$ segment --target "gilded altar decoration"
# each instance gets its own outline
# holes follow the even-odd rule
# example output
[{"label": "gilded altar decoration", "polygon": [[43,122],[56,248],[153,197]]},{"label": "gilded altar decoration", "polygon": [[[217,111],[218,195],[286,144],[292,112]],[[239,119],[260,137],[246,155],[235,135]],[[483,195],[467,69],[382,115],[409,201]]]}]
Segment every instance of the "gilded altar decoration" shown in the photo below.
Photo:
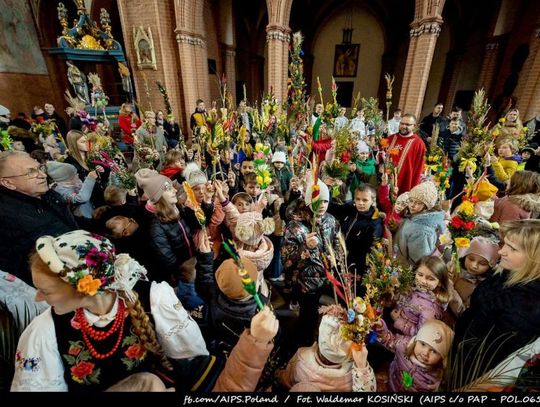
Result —
[{"label": "gilded altar decoration", "polygon": [[137,65],[139,69],[150,69],[157,70],[157,66],[153,39],[152,32],[150,26],[146,31],[142,26],[136,27],[138,28],[133,27],[133,32],[135,49],[137,57]]},{"label": "gilded altar decoration", "polygon": [[101,27],[94,21],[90,17],[87,12],[83,0],[76,0],[79,18],[70,29],[68,21],[69,18],[67,9],[63,3],[59,3],[57,9],[58,15],[58,19],[62,27],[62,34],[58,39],[58,46],[62,48],[68,48],[86,50],[102,51],[109,50],[119,50],[120,46],[118,42],[114,40],[111,30],[111,22],[109,14],[105,9],[101,9],[100,16],[100,21]]}]

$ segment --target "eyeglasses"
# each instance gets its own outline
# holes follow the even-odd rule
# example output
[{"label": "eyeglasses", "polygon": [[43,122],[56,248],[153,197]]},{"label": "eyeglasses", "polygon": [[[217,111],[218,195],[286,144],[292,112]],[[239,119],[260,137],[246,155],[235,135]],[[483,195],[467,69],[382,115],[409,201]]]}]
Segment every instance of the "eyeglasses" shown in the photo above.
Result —
[{"label": "eyeglasses", "polygon": [[26,176],[30,179],[33,179],[38,177],[40,173],[45,174],[47,173],[46,170],[47,169],[45,165],[41,165],[39,166],[34,168],[30,168],[27,173],[18,175],[7,176],[1,177],[7,179],[11,178],[22,177]]},{"label": "eyeglasses", "polygon": [[128,230],[131,224],[136,224],[138,225],[136,221],[132,218],[129,218],[127,225],[126,225],[122,231],[122,232],[121,236],[124,237],[128,236]]}]

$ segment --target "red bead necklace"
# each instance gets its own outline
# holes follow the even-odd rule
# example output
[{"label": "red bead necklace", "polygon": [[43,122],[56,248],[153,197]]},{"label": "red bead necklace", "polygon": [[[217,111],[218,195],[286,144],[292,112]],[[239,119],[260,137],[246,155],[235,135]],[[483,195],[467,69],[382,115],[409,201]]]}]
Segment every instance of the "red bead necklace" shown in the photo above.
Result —
[{"label": "red bead necklace", "polygon": [[[125,316],[125,307],[123,301],[119,301],[118,306],[118,310],[114,321],[108,330],[102,331],[94,329],[88,322],[85,316],[82,308],[77,309],[75,317],[81,328],[83,339],[92,357],[96,359],[105,359],[111,356],[115,353],[119,346],[123,337],[123,333]],[[102,341],[118,331],[118,337],[112,349],[106,353],[99,353],[95,348],[90,341],[90,338],[97,341]]]}]

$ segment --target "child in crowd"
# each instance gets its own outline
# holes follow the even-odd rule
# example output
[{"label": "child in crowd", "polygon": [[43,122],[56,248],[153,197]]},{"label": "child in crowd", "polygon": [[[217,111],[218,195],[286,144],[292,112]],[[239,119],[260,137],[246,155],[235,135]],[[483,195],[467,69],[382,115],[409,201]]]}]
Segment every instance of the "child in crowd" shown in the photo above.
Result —
[{"label": "child in crowd", "polygon": [[518,171],[513,174],[506,189],[505,196],[495,200],[494,211],[491,221],[500,223],[506,221],[525,219],[529,219],[533,213],[540,213],[540,174],[532,171]]},{"label": "child in crowd", "polygon": [[444,222],[445,217],[445,213],[436,207],[438,196],[438,189],[432,182],[428,181],[420,184],[411,189],[409,193],[409,203],[408,207],[410,215],[404,219],[395,237],[395,246],[398,252],[398,258],[403,265],[415,265],[422,257],[432,255],[436,250],[436,245],[438,241],[438,237],[446,231],[446,226]]},{"label": "child in crowd", "polygon": [[91,202],[91,197],[98,175],[98,171],[103,172],[102,168],[98,166],[95,170],[89,171],[83,183],[79,178],[77,170],[73,165],[66,163],[62,163],[55,161],[49,161],[47,164],[47,173],[56,184],[53,188],[71,207],[72,211],[75,216],[84,218],[91,219],[94,208]]},{"label": "child in crowd", "polygon": [[416,334],[425,321],[432,318],[441,319],[444,310],[449,300],[449,285],[448,270],[445,264],[439,257],[433,256],[426,256],[420,260],[415,277],[415,288],[411,293],[398,299],[397,307],[391,313],[391,317],[394,322],[393,326],[395,330],[408,336],[412,336]]},{"label": "child in crowd", "polygon": [[537,148],[538,150],[538,145],[534,143],[533,143],[523,148],[520,153],[522,160],[517,169],[518,171],[525,170],[527,164],[532,157],[535,157],[536,153]]},{"label": "child in crowd", "polygon": [[184,177],[182,175],[185,165],[184,153],[179,150],[169,150],[165,155],[165,160],[162,168],[160,173],[174,181],[175,180],[181,183],[184,181]]},{"label": "child in crowd", "polygon": [[[253,296],[245,291],[244,287],[241,280],[238,275],[238,268],[233,259],[226,259],[215,272],[215,279],[217,284],[218,290],[215,300],[211,302],[211,308],[212,324],[215,336],[218,341],[218,348],[222,351],[229,353],[231,349],[235,346],[241,333],[249,326],[251,318],[257,313],[257,305]],[[257,282],[257,269],[254,263],[246,257],[242,256],[242,262],[252,281]]]},{"label": "child in crowd", "polygon": [[284,193],[289,190],[290,182],[292,175],[289,169],[286,165],[286,156],[285,152],[278,151],[273,154],[272,158],[272,162],[275,179],[276,178],[279,182],[280,193]]},{"label": "child in crowd", "polygon": [[451,348],[454,335],[453,330],[443,322],[435,319],[428,319],[420,328],[414,337],[391,333],[382,319],[376,327],[380,343],[396,354],[390,366],[390,390],[396,392],[406,391],[413,392],[432,392],[437,391],[442,380],[447,357]]},{"label": "child in crowd", "polygon": [[515,139],[505,138],[499,138],[496,143],[498,157],[492,156],[490,158],[492,168],[493,168],[495,180],[500,183],[507,183],[511,177],[517,170],[517,168],[521,157],[515,155],[518,150],[517,146],[517,142]]},{"label": "child in crowd", "polygon": [[351,273],[355,269],[360,277],[365,271],[366,265],[366,257],[374,242],[380,240],[383,235],[383,220],[376,206],[376,190],[368,184],[364,184],[356,189],[354,193],[354,200],[352,204],[340,205],[332,205],[330,209],[332,214],[337,218],[341,225],[341,230],[344,235],[348,249],[348,261]]},{"label": "child in crowd", "polygon": [[493,271],[500,257],[498,253],[499,248],[498,244],[482,236],[476,236],[471,242],[469,247],[463,250],[460,254],[460,273],[454,276],[452,294],[453,294],[449,306],[453,313],[457,316],[461,315],[470,305],[470,299],[476,286],[486,279]]},{"label": "child in crowd", "polygon": [[377,186],[376,168],[374,159],[371,153],[371,149],[364,140],[360,140],[357,145],[358,157],[354,162],[349,164],[349,178],[348,183],[350,186],[350,190],[353,194],[357,187],[363,183],[367,183],[373,186]]},{"label": "child in crowd", "polygon": [[456,157],[464,134],[464,130],[461,124],[459,119],[451,120],[448,127],[448,132],[443,141],[443,150],[448,156],[451,161],[456,161]]},{"label": "child in crowd", "polygon": [[300,348],[289,362],[284,370],[278,371],[277,376],[280,383],[288,389],[300,383],[308,383],[323,392],[376,392],[376,384],[374,372],[367,361],[368,352],[365,345],[359,350],[352,348],[352,342],[344,340],[341,333],[342,321],[337,317],[329,313],[323,316],[319,326],[318,342],[314,342],[310,347]]}]

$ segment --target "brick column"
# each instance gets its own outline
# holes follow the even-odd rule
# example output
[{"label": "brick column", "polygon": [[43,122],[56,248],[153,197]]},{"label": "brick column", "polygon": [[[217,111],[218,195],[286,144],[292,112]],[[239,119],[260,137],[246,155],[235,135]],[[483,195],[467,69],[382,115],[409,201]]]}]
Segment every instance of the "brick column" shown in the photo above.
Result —
[{"label": "brick column", "polygon": [[235,58],[236,54],[234,46],[223,44],[224,52],[223,50],[224,58],[224,71],[226,76],[227,82],[227,92],[230,92],[232,99],[232,103],[234,107],[236,104],[236,79]]},{"label": "brick column", "polygon": [[530,48],[530,52],[522,70],[515,94],[517,99],[517,106],[520,111],[520,116],[522,120],[527,120],[540,113],[540,28],[536,28],[529,44]]},{"label": "brick column", "polygon": [[[168,91],[169,99],[174,113],[178,115],[182,108],[179,87],[180,83],[178,75],[179,67],[175,54],[174,31],[175,22],[173,17],[167,17],[169,8],[172,0],[118,0],[118,6],[124,40],[126,56],[130,67],[138,101],[147,109],[164,110],[164,101],[156,86],[156,81],[161,81]],[[147,30],[151,28],[155,50],[157,70],[147,69],[142,70],[138,69],[133,34],[133,29],[140,26]]]},{"label": "brick column", "polygon": [[479,78],[477,84],[477,89],[483,88],[488,96],[490,95],[494,80],[497,66],[497,62],[499,57],[499,49],[500,49],[498,40],[494,38],[494,39],[487,44],[485,49],[485,53],[483,58],[483,62]]},{"label": "brick column", "polygon": [[290,29],[287,27],[272,25],[268,25],[266,29],[267,33],[268,57],[268,86],[267,90],[268,94],[272,90],[279,103],[282,104],[286,96],[287,88],[288,64],[288,53],[290,38]]},{"label": "brick column", "polygon": [[410,37],[411,37],[403,81],[399,104],[403,111],[408,113],[412,113],[418,116],[421,112],[434,52],[438,36],[441,30],[442,18],[437,16],[416,20],[411,24]]},{"label": "brick column", "polygon": [[[200,75],[201,72],[206,73],[208,70],[206,60],[203,66],[201,59],[197,55],[203,53],[203,48],[206,52],[206,46],[204,40],[198,36],[177,30],[176,38],[179,52],[179,57],[181,69],[181,77],[183,93],[182,96],[184,107],[184,118],[183,122],[186,123],[184,131],[188,131],[189,127],[191,113],[195,110],[196,100],[200,98],[205,99],[204,90],[201,90],[201,82],[206,83],[206,81],[197,80],[197,78],[206,78],[206,75]],[[208,96],[205,100],[208,105],[209,101]]]}]

